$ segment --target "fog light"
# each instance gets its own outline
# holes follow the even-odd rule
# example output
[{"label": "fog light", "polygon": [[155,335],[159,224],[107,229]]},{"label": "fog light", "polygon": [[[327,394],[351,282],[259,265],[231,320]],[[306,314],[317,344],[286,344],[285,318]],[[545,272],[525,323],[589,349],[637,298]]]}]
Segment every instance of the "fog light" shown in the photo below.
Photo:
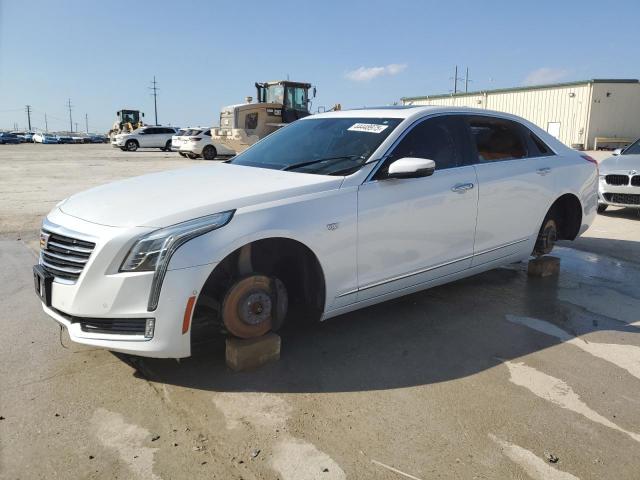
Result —
[{"label": "fog light", "polygon": [[144,337],[150,339],[154,337],[155,319],[153,318],[148,318],[147,320],[146,318],[145,332]]}]

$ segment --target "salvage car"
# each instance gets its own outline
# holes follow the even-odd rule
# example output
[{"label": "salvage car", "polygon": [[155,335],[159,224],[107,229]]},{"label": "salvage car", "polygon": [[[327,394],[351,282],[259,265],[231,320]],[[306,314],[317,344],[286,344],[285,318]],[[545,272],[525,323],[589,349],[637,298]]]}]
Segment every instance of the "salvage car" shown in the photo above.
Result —
[{"label": "salvage car", "polygon": [[57,136],[54,135],[49,133],[43,132],[39,132],[35,134],[34,133],[33,139],[34,143],[51,144],[57,144],[58,140]]},{"label": "salvage car", "polygon": [[4,132],[0,132],[0,144],[18,144],[23,143],[23,139],[20,138],[20,137],[13,133]]},{"label": "salvage car", "polygon": [[370,305],[550,252],[557,239],[573,240],[587,229],[597,213],[598,164],[590,157],[569,148],[533,124],[516,116],[484,110],[437,107],[391,107],[331,112],[306,117],[274,132],[228,162],[215,162],[123,180],[78,193],[60,202],[42,222],[39,263],[33,267],[35,288],[45,312],[67,329],[74,342],[142,356],[182,358],[191,355],[192,347],[222,331],[243,338],[256,337],[296,322],[325,320]]},{"label": "salvage car", "polygon": [[178,129],[174,127],[148,126],[139,128],[129,133],[123,133],[115,135],[111,143],[113,147],[119,148],[124,151],[134,152],[139,148],[159,148],[163,151],[171,151],[172,143],[172,137],[177,133]]},{"label": "salvage car", "polygon": [[603,213],[609,206],[613,206],[640,209],[640,138],[623,150],[617,150],[613,156],[605,159],[600,163],[600,172],[598,204],[598,213]]},{"label": "salvage car", "polygon": [[235,152],[222,143],[217,142],[214,144],[212,140],[211,128],[202,129],[192,130],[183,136],[183,141],[179,149],[179,153],[183,156],[186,156],[191,159],[202,158],[206,160],[213,160],[220,156],[234,156]]}]

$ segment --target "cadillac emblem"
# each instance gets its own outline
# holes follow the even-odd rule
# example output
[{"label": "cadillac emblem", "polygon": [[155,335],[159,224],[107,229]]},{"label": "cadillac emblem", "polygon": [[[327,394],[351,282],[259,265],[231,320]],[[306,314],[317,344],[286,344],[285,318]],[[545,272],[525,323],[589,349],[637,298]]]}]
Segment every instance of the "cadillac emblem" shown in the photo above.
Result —
[{"label": "cadillac emblem", "polygon": [[41,250],[46,250],[47,248],[50,235],[47,233],[41,232],[40,235],[40,246]]}]

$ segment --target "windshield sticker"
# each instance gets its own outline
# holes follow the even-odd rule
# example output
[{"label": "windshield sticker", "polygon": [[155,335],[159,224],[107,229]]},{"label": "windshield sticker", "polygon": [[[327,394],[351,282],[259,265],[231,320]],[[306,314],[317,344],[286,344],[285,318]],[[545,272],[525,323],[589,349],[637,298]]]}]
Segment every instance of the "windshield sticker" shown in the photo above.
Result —
[{"label": "windshield sticker", "polygon": [[364,123],[357,123],[347,129],[350,131],[354,131],[363,132],[374,133],[378,134],[385,130],[389,125],[372,124]]}]

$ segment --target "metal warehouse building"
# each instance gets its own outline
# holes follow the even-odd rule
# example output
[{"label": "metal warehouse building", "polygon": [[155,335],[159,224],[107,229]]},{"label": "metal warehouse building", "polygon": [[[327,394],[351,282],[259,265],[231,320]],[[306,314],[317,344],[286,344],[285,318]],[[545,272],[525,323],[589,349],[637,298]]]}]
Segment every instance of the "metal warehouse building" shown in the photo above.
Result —
[{"label": "metal warehouse building", "polygon": [[425,105],[462,106],[493,110],[510,113],[523,117],[539,126],[569,146],[581,149],[594,149],[605,146],[618,147],[640,136],[640,84],[638,79],[594,79],[583,81],[481,91],[463,93],[401,98],[404,105]]}]

